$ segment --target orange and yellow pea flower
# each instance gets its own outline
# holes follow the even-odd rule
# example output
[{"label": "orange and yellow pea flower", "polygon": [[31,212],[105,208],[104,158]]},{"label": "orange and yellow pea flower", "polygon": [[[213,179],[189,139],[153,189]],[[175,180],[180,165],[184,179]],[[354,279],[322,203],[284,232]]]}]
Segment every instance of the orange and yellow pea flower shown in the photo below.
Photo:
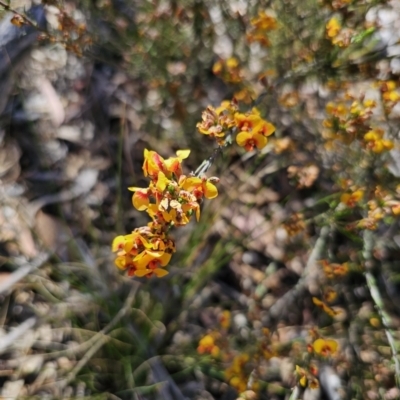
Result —
[{"label": "orange and yellow pea flower", "polygon": [[246,151],[252,151],[256,146],[258,150],[262,149],[266,146],[268,141],[266,137],[256,132],[251,132],[243,131],[238,134],[236,138],[236,141],[239,146],[245,148]]},{"label": "orange and yellow pea flower", "polygon": [[130,234],[124,236],[120,235],[115,238],[112,245],[112,250],[118,253],[114,263],[120,270],[128,270],[128,276],[150,276],[154,274],[157,276],[165,276],[168,272],[162,268],[168,264],[175,249],[175,245],[172,239],[168,238],[164,233],[157,233],[157,225],[151,223],[146,227],[138,228]]},{"label": "orange and yellow pea flower", "polygon": [[343,203],[348,207],[352,208],[354,207],[363,199],[364,195],[364,191],[359,189],[351,193],[343,193],[340,198],[341,203]]},{"label": "orange and yellow pea flower", "polygon": [[197,348],[197,352],[200,354],[209,354],[214,357],[218,357],[220,353],[220,348],[216,345],[216,341],[215,334],[206,334],[199,342],[199,344]]},{"label": "orange and yellow pea flower", "polygon": [[218,196],[218,191],[216,187],[212,182],[212,178],[206,179],[207,178],[190,177],[185,178],[180,185],[183,189],[189,192],[194,194],[197,199],[201,199],[203,196],[208,199],[212,199]]},{"label": "orange and yellow pea flower", "polygon": [[260,149],[264,148],[268,142],[267,137],[273,134],[275,130],[275,126],[263,119],[260,115],[259,111],[255,108],[253,108],[250,113],[245,114],[239,113],[235,113],[235,118],[236,126],[239,132],[236,137],[236,141],[239,146],[244,147],[248,151],[252,151],[256,147]]},{"label": "orange and yellow pea flower", "polygon": [[335,37],[339,34],[341,27],[341,25],[337,17],[332,17],[328,22],[326,25],[326,34],[329,39],[331,39]]},{"label": "orange and yellow pea flower", "polygon": [[335,340],[331,339],[327,339],[319,338],[314,341],[314,342],[312,346],[315,353],[324,357],[327,357],[332,355],[336,353],[338,349],[338,344]]},{"label": "orange and yellow pea flower", "polygon": [[190,150],[179,150],[177,153],[177,157],[173,157],[166,160],[162,157],[156,152],[145,149],[144,152],[144,158],[143,171],[145,176],[148,176],[152,179],[157,179],[159,172],[163,172],[164,174],[170,176],[174,172],[178,178],[181,173],[181,166],[182,160],[188,157],[190,153]]},{"label": "orange and yellow pea flower", "polygon": [[392,141],[385,139],[383,139],[384,131],[381,129],[377,128],[367,132],[364,136],[364,140],[367,144],[367,147],[375,153],[379,154],[385,151],[389,151],[389,150],[393,149],[394,145]]}]

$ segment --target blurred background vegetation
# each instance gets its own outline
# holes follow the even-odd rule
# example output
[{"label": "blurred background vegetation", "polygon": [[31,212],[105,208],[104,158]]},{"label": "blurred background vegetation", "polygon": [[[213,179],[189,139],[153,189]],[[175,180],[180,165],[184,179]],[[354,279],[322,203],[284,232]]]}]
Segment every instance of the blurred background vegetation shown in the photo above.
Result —
[{"label": "blurred background vegetation", "polygon": [[[109,0],[75,1],[47,0],[0,1],[0,396],[9,399],[199,399],[271,399],[399,399],[400,368],[397,354],[399,335],[399,245],[397,214],[386,209],[396,205],[400,172],[398,146],[400,49],[400,2],[376,0],[271,0],[233,1],[169,0],[161,1]],[[144,148],[155,150],[166,158],[179,149],[191,148],[191,156],[183,162],[188,174],[213,154],[216,144],[195,129],[204,109],[235,97],[243,113],[255,107],[277,128],[265,149],[247,153],[234,142],[217,156],[207,176],[219,176],[219,198],[203,203],[201,221],[174,231],[177,247],[166,278],[134,279],[122,275],[113,264],[112,239],[147,223],[148,219],[133,208],[128,186],[148,186],[142,170]],[[375,151],[379,139],[363,143],[363,134],[379,126],[390,144],[382,152]],[[327,357],[311,344],[319,337],[333,338],[339,347]],[[370,201],[382,208],[382,218],[369,220]],[[376,103],[369,108],[362,102],[367,98]],[[312,298],[323,298],[322,305]]]}]

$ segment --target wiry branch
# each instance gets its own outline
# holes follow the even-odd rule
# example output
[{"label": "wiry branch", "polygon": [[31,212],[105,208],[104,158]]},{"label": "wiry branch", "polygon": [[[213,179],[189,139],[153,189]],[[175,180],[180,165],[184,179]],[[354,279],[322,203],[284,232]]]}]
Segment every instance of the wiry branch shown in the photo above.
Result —
[{"label": "wiry branch", "polygon": [[325,247],[327,238],[328,238],[331,229],[325,225],[321,230],[318,238],[310,255],[303,273],[300,279],[295,286],[273,304],[269,311],[271,317],[276,319],[283,315],[284,310],[290,310],[292,304],[296,302],[299,297],[308,289],[311,279],[316,277],[312,272],[318,260],[322,258],[323,251]]},{"label": "wiry branch", "polygon": [[0,0],[0,6],[4,8],[4,10],[8,11],[12,13],[22,19],[24,23],[33,27],[41,31],[43,31],[43,29],[34,21],[29,18],[26,14],[19,12],[13,8],[8,4]]},{"label": "wiry branch", "polygon": [[374,276],[370,271],[373,263],[372,256],[374,239],[372,231],[365,230],[363,235],[364,241],[363,257],[365,262],[365,270],[364,274],[371,297],[381,319],[392,354],[392,358],[395,366],[395,376],[397,387],[400,388],[400,364],[393,334],[391,329],[392,323],[390,316],[385,310],[382,298]]}]

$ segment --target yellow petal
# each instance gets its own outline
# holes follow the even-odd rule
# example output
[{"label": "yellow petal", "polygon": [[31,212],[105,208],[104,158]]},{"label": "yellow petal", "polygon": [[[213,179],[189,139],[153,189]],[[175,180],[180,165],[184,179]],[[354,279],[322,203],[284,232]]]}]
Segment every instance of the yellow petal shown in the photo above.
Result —
[{"label": "yellow petal", "polygon": [[244,132],[240,132],[236,137],[236,141],[239,146],[244,147],[246,144],[248,140],[252,138],[252,134],[248,132],[242,131]]},{"label": "yellow petal", "polygon": [[159,192],[163,192],[167,186],[169,182],[169,178],[168,180],[165,175],[161,170],[158,174],[157,184],[156,187]]},{"label": "yellow petal", "polygon": [[169,272],[167,270],[159,268],[158,268],[154,270],[153,271],[153,272],[156,276],[160,278],[168,274]]},{"label": "yellow petal", "polygon": [[176,155],[181,159],[187,159],[190,154],[191,150],[187,149],[183,149],[185,150],[180,150],[176,151]]},{"label": "yellow petal", "polygon": [[116,237],[115,237],[112,244],[112,251],[115,252],[124,249],[125,241],[125,236],[121,235],[120,235]]},{"label": "yellow petal", "polygon": [[268,141],[266,137],[263,135],[259,134],[255,134],[254,136],[253,134],[253,140],[255,141],[257,149],[261,149],[265,147]]},{"label": "yellow petal", "polygon": [[185,190],[190,192],[195,188],[202,184],[202,180],[200,178],[196,177],[188,177],[182,182],[181,187]]},{"label": "yellow petal", "polygon": [[132,197],[132,203],[135,208],[140,211],[146,210],[148,208],[149,204],[149,198],[147,193],[147,189],[144,189],[136,191]]},{"label": "yellow petal", "polygon": [[114,262],[117,267],[122,270],[125,270],[127,268],[126,265],[126,261],[125,256],[119,256],[121,257],[117,257]]},{"label": "yellow petal", "polygon": [[205,182],[204,194],[207,199],[211,199],[217,197],[218,195],[218,191],[215,185],[208,181]]},{"label": "yellow petal", "polygon": [[164,253],[159,259],[161,266],[166,266],[169,262],[171,258],[172,254],[170,253]]}]

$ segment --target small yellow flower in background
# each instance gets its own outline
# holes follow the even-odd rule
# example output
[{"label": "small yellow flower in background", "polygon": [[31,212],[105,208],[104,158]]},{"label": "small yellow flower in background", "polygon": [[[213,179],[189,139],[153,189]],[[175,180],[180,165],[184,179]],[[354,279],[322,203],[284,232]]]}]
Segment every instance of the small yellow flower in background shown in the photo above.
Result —
[{"label": "small yellow flower in background", "polygon": [[366,99],[365,101],[364,99],[363,105],[367,108],[375,108],[376,106],[376,101],[370,99]]},{"label": "small yellow flower in background", "polygon": [[316,340],[315,340],[313,344],[313,349],[315,353],[320,355],[324,357],[327,357],[336,353],[338,348],[338,344],[335,340],[331,339],[326,339],[320,338]]},{"label": "small yellow flower in background", "polygon": [[397,85],[395,81],[384,81],[379,83],[380,85],[380,89],[382,93],[382,97],[385,102],[389,102],[396,103],[400,101],[400,94],[395,90],[397,89]]},{"label": "small yellow flower in background", "polygon": [[313,297],[312,300],[315,305],[322,310],[332,318],[339,314],[340,313],[327,305],[322,301],[315,297]]},{"label": "small yellow flower in background", "polygon": [[248,152],[255,148],[262,149],[267,145],[268,141],[267,137],[271,135],[275,132],[275,126],[261,117],[260,112],[254,107],[250,112],[244,113],[238,112],[238,108],[235,101],[230,102],[224,101],[217,109],[209,105],[202,115],[202,122],[198,123],[196,126],[200,133],[204,134],[216,139],[217,143],[221,146],[225,144],[225,137],[228,133],[232,133],[233,128],[237,129],[236,141],[239,146],[244,147]]},{"label": "small yellow flower in background", "polygon": [[267,137],[273,134],[275,130],[275,126],[262,118],[259,112],[255,107],[251,111],[245,114],[241,113],[235,113],[235,124],[239,132],[236,137],[236,141],[239,146],[244,147],[248,151],[252,151],[256,146],[259,150],[263,148],[267,145],[268,141]]},{"label": "small yellow flower in background", "polygon": [[225,370],[225,377],[229,384],[233,387],[240,393],[246,390],[249,378],[249,374],[245,369],[247,363],[249,362],[250,358],[248,354],[240,354],[234,358],[230,367]]},{"label": "small yellow flower in background", "polygon": [[383,139],[384,131],[381,129],[377,128],[375,129],[371,130],[364,135],[364,140],[367,144],[367,147],[375,153],[379,154],[383,152],[384,151],[388,151],[394,148],[394,144],[391,140]]},{"label": "small yellow flower in background", "polygon": [[200,354],[209,354],[214,357],[218,357],[220,353],[220,348],[215,344],[216,339],[215,334],[206,334],[199,342],[199,344],[197,348],[197,352]]},{"label": "small yellow flower in background", "polygon": [[336,37],[338,35],[341,28],[341,25],[337,17],[332,17],[328,22],[326,25],[326,31],[327,37],[331,39],[332,38]]},{"label": "small yellow flower in background", "polygon": [[234,93],[234,96],[233,96],[237,101],[246,103],[247,104],[248,104],[254,101],[256,97],[255,91],[251,88],[250,87],[246,87]]},{"label": "small yellow flower in background", "polygon": [[323,297],[326,302],[329,303],[333,302],[337,297],[337,293],[333,288],[329,287],[327,287],[324,291]]},{"label": "small yellow flower in background", "polygon": [[354,207],[363,199],[364,195],[364,191],[362,190],[357,190],[351,193],[345,193],[341,195],[340,199],[341,203],[343,203],[348,207],[352,208]]},{"label": "small yellow flower in background", "polygon": [[243,78],[243,74],[240,65],[239,60],[235,57],[231,57],[223,61],[222,58],[213,64],[212,70],[214,74],[219,76],[225,81],[229,83],[238,83],[242,82]]},{"label": "small yellow flower in background", "polygon": [[235,57],[231,57],[226,60],[226,65],[228,69],[233,69],[238,67],[239,66],[239,62],[237,58]]},{"label": "small yellow flower in background", "polygon": [[223,61],[221,60],[217,60],[219,61],[215,62],[212,68],[212,70],[215,75],[219,75],[222,72],[223,68]]},{"label": "small yellow flower in background", "polygon": [[343,103],[338,103],[336,104],[332,102],[329,102],[326,106],[326,110],[327,114],[331,115],[337,118],[345,117],[345,116],[349,114],[350,111],[347,105]]},{"label": "small yellow flower in background", "polygon": [[369,321],[372,327],[373,326],[375,328],[380,328],[381,326],[381,322],[379,318],[375,317],[371,317]]},{"label": "small yellow flower in background", "polygon": [[250,24],[254,27],[259,30],[266,31],[274,30],[277,29],[277,22],[275,18],[264,11],[260,11],[258,14],[258,17],[251,19]]},{"label": "small yellow flower in background", "polygon": [[231,312],[228,310],[224,310],[221,314],[219,318],[219,321],[222,328],[228,330],[231,324]]},{"label": "small yellow flower in background", "polygon": [[258,14],[258,17],[252,18],[250,22],[251,26],[250,30],[246,36],[247,40],[251,43],[253,42],[257,42],[263,46],[269,47],[271,43],[267,35],[271,31],[277,29],[277,22],[275,18],[264,11],[260,11]]},{"label": "small yellow flower in background", "polygon": [[323,266],[323,270],[327,278],[332,279],[336,277],[340,277],[344,276],[348,273],[349,269],[348,264],[346,263],[341,264],[331,263],[325,260],[321,260],[320,262]]},{"label": "small yellow flower in background", "polygon": [[305,370],[297,365],[296,366],[296,373],[299,379],[299,382],[300,386],[305,387],[307,386],[307,374]]}]

